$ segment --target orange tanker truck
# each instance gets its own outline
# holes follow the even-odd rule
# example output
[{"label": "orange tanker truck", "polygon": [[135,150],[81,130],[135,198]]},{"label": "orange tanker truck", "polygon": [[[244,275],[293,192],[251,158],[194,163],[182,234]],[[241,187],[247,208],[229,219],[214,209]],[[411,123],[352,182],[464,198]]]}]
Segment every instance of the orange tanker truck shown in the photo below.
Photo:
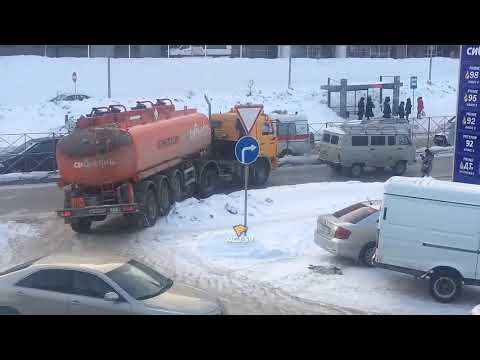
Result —
[{"label": "orange tanker truck", "polygon": [[[58,142],[56,153],[58,166],[61,179],[59,183],[65,192],[64,208],[56,212],[78,233],[90,231],[92,222],[105,220],[108,215],[114,214],[134,217],[140,226],[154,226],[157,217],[167,215],[173,203],[191,195],[206,197],[212,194],[221,178],[228,181],[242,179],[242,166],[235,160],[234,147],[237,140],[245,134],[235,109],[223,114],[211,114],[209,100],[205,97],[209,106],[209,116],[192,109],[177,110],[170,99],[158,99],[155,103],[148,101],[139,101],[135,107],[128,109],[121,105],[111,105],[107,107],[93,108],[90,114],[79,118],[73,131]],[[272,119],[262,112],[249,134],[256,137],[261,147],[260,158],[251,166],[249,182],[254,185],[262,185],[267,181],[271,171],[278,166],[276,133]]]}]

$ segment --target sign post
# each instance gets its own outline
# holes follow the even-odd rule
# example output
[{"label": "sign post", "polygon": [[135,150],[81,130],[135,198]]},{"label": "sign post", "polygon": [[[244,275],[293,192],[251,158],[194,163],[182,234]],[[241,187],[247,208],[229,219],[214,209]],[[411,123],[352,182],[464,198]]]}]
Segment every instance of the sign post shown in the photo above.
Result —
[{"label": "sign post", "polygon": [[238,161],[244,165],[244,180],[245,184],[244,189],[244,224],[243,222],[244,229],[243,233],[246,235],[248,230],[247,223],[247,212],[248,190],[249,165],[255,162],[259,156],[260,150],[260,145],[254,137],[250,136],[244,136],[236,142],[235,150],[235,154]]},{"label": "sign post", "polygon": [[246,136],[244,136],[238,140],[235,146],[235,154],[236,158],[244,167],[244,220],[243,225],[237,225],[233,227],[238,238],[242,235],[247,235],[247,221],[248,189],[249,165],[256,161],[260,153],[260,146],[257,140],[253,137],[248,135],[254,126],[260,114],[263,109],[263,105],[240,105],[235,107],[236,112],[238,113],[240,122],[244,128]]},{"label": "sign post", "polygon": [[415,98],[414,94],[417,87],[417,76],[411,76],[410,79],[410,88],[412,91],[412,105],[414,111]]},{"label": "sign post", "polygon": [[474,184],[480,184],[480,124],[476,124],[480,119],[480,45],[461,45],[460,60],[456,123],[454,154],[453,181],[458,182]]},{"label": "sign post", "polygon": [[73,72],[72,75],[72,80],[74,83],[74,93],[76,96],[76,86],[77,76],[76,72]]}]

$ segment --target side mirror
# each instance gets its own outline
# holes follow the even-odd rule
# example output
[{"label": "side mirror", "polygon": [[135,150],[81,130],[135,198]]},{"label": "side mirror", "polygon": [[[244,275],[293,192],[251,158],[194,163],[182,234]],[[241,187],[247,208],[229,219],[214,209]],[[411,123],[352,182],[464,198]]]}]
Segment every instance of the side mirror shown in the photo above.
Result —
[{"label": "side mirror", "polygon": [[120,299],[118,294],[114,292],[109,292],[105,294],[104,299],[105,301],[116,302]]}]

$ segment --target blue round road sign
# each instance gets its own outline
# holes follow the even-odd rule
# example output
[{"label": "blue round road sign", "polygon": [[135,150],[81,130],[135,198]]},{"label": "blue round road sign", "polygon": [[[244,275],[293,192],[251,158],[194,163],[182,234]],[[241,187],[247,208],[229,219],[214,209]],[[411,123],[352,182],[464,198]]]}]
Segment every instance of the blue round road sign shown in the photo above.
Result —
[{"label": "blue round road sign", "polygon": [[259,144],[255,138],[250,136],[244,136],[238,140],[235,146],[235,154],[238,161],[243,164],[247,165],[255,162],[258,157],[260,152],[260,148]]}]

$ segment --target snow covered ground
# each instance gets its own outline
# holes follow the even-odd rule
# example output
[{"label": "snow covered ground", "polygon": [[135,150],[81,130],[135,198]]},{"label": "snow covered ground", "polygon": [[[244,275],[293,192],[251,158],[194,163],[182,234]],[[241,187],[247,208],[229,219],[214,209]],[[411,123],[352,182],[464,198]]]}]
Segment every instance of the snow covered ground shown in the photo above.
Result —
[{"label": "snow covered ground", "polygon": [[[480,300],[480,290],[468,286],[460,303],[446,305],[435,302],[428,293],[428,284],[408,276],[380,269],[365,268],[352,261],[337,258],[319,248],[312,240],[318,215],[335,211],[358,201],[382,198],[383,183],[363,183],[351,181],[340,183],[320,183],[277,187],[249,191],[248,223],[250,236],[254,236],[254,241],[249,243],[232,243],[227,240],[234,237],[233,226],[243,222],[243,192],[237,192],[227,195],[216,195],[204,200],[188,199],[178,204],[171,214],[152,229],[147,229],[138,244],[149,254],[164,252],[166,247],[180,256],[191,259],[192,263],[202,263],[208,268],[226,270],[281,289],[293,295],[309,301],[319,301],[375,313],[408,314],[467,314]],[[336,266],[343,270],[343,275],[322,275],[307,268],[311,265]]]},{"label": "snow covered ground", "polygon": [[[107,60],[102,58],[47,58],[35,56],[10,56],[0,58],[0,133],[46,132],[58,130],[64,123],[65,114],[75,117],[90,112],[92,107],[115,103],[133,106],[136,100],[170,97],[178,107],[196,107],[203,111],[208,110],[202,95],[206,93],[212,100],[213,111],[225,111],[238,102],[264,103],[266,112],[277,110],[298,111],[307,115],[312,123],[341,120],[326,104],[326,92],[319,89],[330,77],[337,81],[345,76],[351,82],[377,82],[380,75],[391,74],[399,75],[404,84],[401,91],[401,99],[412,96],[408,86],[409,76],[418,75],[418,88],[415,94],[424,97],[427,116],[455,114],[458,59],[435,58],[432,70],[432,84],[427,84],[428,58],[394,60],[390,59],[292,59],[292,90],[287,91],[288,59],[242,59],[220,58],[145,59],[111,59],[112,99],[107,99]],[[54,103],[47,101],[61,92],[73,92],[71,75],[74,70],[78,73],[77,91],[93,97],[83,101]],[[247,96],[249,80],[254,80],[252,96]],[[338,102],[338,96],[332,95],[333,106]],[[378,100],[379,95],[376,91],[373,98]],[[377,102],[376,111],[380,111]]]},{"label": "snow covered ground", "polygon": [[31,224],[12,221],[8,221],[6,222],[0,222],[0,271],[8,267],[8,265],[13,264],[15,251],[23,243],[36,240],[37,233],[35,227]]}]

